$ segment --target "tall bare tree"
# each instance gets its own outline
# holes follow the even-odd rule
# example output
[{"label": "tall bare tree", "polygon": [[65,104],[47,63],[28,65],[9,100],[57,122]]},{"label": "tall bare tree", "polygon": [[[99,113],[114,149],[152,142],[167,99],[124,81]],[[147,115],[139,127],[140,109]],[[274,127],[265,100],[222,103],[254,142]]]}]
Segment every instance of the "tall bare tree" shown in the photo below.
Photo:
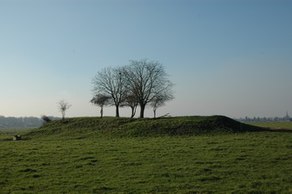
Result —
[{"label": "tall bare tree", "polygon": [[165,93],[165,91],[168,91],[168,94],[171,94],[171,89],[173,85],[168,79],[168,77],[165,71],[163,65],[156,61],[150,61],[146,60],[134,60],[130,61],[131,64],[125,68],[124,72],[127,82],[127,91],[134,94],[140,106],[140,118],[144,118],[144,113],[146,105],[153,100],[155,96],[159,96],[161,94]]},{"label": "tall bare tree", "polygon": [[106,94],[110,96],[111,96],[113,104],[116,108],[116,117],[119,117],[119,107],[126,97],[127,94],[125,86],[125,80],[123,72],[124,72],[122,68],[106,68],[101,71],[97,73],[92,82],[94,87],[93,90],[96,94]]},{"label": "tall bare tree", "polygon": [[63,100],[62,100],[58,102],[58,106],[60,113],[61,111],[62,116],[62,120],[66,119],[65,118],[65,114],[67,110],[71,107],[71,105]]},{"label": "tall bare tree", "polygon": [[107,95],[102,94],[98,94],[96,95],[92,98],[90,102],[100,107],[101,108],[100,111],[100,116],[102,119],[103,115],[103,110],[104,106],[108,105],[110,103],[111,97]]}]

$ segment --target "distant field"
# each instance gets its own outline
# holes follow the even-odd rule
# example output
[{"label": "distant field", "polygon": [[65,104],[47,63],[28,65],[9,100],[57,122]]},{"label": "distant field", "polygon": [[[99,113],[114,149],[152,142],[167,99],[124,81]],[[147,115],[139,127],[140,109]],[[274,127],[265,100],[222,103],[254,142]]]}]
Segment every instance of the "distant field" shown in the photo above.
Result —
[{"label": "distant field", "polygon": [[[259,132],[223,133],[210,133],[201,135],[183,136],[174,136],[166,135],[151,137],[119,137],[90,132],[91,126],[87,121],[83,123],[72,121],[72,123],[53,123],[49,126],[30,134],[26,140],[14,142],[1,140],[8,136],[0,135],[0,189],[0,193],[134,193],[292,193],[292,133],[286,132],[275,132],[263,131]],[[107,120],[97,120],[91,119],[94,125],[106,126]],[[122,120],[107,119],[111,122],[126,122]],[[146,128],[146,120],[141,124]],[[135,126],[139,125],[134,123],[130,122]],[[87,135],[83,136],[83,130]],[[174,122],[182,125],[179,121]],[[151,125],[158,126],[153,124],[151,119]]]},{"label": "distant field", "polygon": [[291,129],[292,131],[292,122],[252,122],[248,123],[248,124],[261,127],[264,127],[276,129]]},{"label": "distant field", "polygon": [[28,128],[24,129],[0,129],[0,135],[3,134],[24,134],[32,130],[33,129],[29,129]]},{"label": "distant field", "polygon": [[0,140],[1,140],[4,141],[2,140],[12,139],[12,136],[9,134],[4,133],[0,131]]}]

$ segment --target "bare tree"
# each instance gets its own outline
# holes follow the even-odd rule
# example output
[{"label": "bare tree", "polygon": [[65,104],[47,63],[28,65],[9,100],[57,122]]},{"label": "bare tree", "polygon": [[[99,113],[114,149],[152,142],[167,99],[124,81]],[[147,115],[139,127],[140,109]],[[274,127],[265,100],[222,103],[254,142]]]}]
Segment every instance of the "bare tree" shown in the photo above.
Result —
[{"label": "bare tree", "polygon": [[127,91],[134,94],[140,106],[140,118],[144,118],[144,113],[146,105],[153,100],[155,96],[162,94],[166,91],[169,91],[169,94],[171,94],[171,89],[173,85],[168,79],[165,71],[163,66],[158,62],[154,61],[150,61],[146,60],[134,60],[130,61],[131,64],[125,68],[124,72],[127,82],[126,87],[127,85]]},{"label": "bare tree", "polygon": [[98,106],[100,106],[101,110],[100,111],[100,116],[102,119],[103,115],[103,107],[109,104],[111,99],[111,97],[107,95],[102,94],[98,94],[96,95],[92,98],[90,102]]},{"label": "bare tree", "polygon": [[119,117],[119,107],[126,97],[127,94],[125,86],[125,80],[123,72],[124,72],[122,68],[106,68],[99,72],[97,73],[92,82],[94,87],[93,90],[96,94],[106,94],[110,96],[111,96],[113,104],[116,108],[116,117]]},{"label": "bare tree", "polygon": [[173,99],[173,95],[167,91],[165,92],[163,93],[165,94],[159,94],[154,96],[154,97],[150,103],[150,106],[153,108],[154,118],[156,118],[156,112],[158,108],[165,105],[165,102]]},{"label": "bare tree", "polygon": [[71,107],[71,105],[63,100],[61,100],[58,104],[59,111],[61,112],[62,116],[62,120],[66,119],[65,118],[65,114],[67,110]]},{"label": "bare tree", "polygon": [[124,101],[121,105],[123,108],[123,106],[127,106],[131,108],[131,118],[133,118],[135,116],[138,104],[138,102],[135,96],[136,95],[130,94],[128,94]]}]

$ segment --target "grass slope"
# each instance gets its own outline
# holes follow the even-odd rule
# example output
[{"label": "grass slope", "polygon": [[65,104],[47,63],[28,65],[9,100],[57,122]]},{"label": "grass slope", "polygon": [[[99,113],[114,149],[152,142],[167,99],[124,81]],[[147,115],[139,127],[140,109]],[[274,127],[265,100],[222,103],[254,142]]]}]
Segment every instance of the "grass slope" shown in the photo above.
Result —
[{"label": "grass slope", "polygon": [[91,136],[105,136],[128,137],[143,137],[167,135],[175,136],[180,135],[194,135],[217,132],[236,132],[259,131],[263,130],[263,128],[256,127],[241,123],[224,116],[212,116],[208,117],[196,116],[190,117],[177,117],[153,119],[138,119],[120,118],[106,117],[101,119],[99,118],[71,118],[64,121],[54,121],[45,125],[39,129],[32,131],[26,135],[27,138],[38,137],[44,137],[53,135],[55,136],[73,138],[85,138]]}]

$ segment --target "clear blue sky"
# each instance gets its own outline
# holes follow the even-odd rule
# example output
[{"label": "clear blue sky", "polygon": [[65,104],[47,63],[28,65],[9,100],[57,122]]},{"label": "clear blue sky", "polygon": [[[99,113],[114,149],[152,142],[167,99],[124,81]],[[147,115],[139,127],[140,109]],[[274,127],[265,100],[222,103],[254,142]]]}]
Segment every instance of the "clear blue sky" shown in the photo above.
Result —
[{"label": "clear blue sky", "polygon": [[[44,114],[58,116],[57,103],[62,98],[72,104],[67,116],[89,116],[98,115],[98,110],[88,102],[92,98],[91,81],[96,72],[107,66],[119,66],[126,65],[130,59],[148,59],[161,61],[174,84],[175,99],[159,110],[157,114],[186,115],[208,115],[219,114],[233,117],[256,116],[282,116],[287,111],[292,112],[292,0],[126,0],[0,0],[0,115],[9,116],[39,116]],[[114,115],[113,109],[107,108],[105,114]],[[128,114],[127,109],[121,111],[124,116]],[[147,116],[152,115],[151,110],[147,109]]]}]

